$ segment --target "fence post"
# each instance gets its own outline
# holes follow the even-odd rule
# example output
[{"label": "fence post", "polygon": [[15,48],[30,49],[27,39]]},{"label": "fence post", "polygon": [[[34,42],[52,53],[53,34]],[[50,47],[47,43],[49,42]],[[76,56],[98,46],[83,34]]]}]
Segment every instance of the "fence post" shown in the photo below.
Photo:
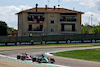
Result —
[{"label": "fence post", "polygon": [[6,41],[5,44],[7,46],[8,46]]},{"label": "fence post", "polygon": [[85,40],[81,40],[83,44],[83,42]]},{"label": "fence post", "polygon": [[56,35],[56,40],[57,44],[59,44],[58,35],[56,33],[55,37]]},{"label": "fence post", "polygon": [[57,39],[57,44],[59,44],[59,41]]},{"label": "fence post", "polygon": [[[81,40],[83,44],[84,38],[81,39]],[[86,34],[82,34],[83,37],[86,37],[84,35]]]}]

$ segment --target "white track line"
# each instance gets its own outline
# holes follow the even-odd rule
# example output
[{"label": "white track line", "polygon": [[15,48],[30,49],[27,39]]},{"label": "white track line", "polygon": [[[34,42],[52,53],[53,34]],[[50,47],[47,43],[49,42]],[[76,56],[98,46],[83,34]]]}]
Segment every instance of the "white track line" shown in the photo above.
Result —
[{"label": "white track line", "polygon": [[17,61],[17,58],[4,55],[0,55],[2,57],[7,58],[16,59]]},{"label": "white track line", "polygon": [[[66,66],[54,64],[44,64],[47,65],[58,67],[72,67],[70,66]],[[42,62],[42,64],[43,64],[43,63]]]}]

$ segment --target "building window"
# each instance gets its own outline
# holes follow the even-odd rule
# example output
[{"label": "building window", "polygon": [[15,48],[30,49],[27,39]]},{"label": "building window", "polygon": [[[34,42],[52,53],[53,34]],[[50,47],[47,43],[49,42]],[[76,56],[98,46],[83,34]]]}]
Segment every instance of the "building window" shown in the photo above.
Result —
[{"label": "building window", "polygon": [[29,25],[29,31],[32,31],[32,25]]},{"label": "building window", "polygon": [[54,29],[51,29],[50,32],[54,32]]},{"label": "building window", "polygon": [[54,24],[54,20],[50,20],[52,21],[49,23]]},{"label": "building window", "polygon": [[75,25],[76,24],[72,25],[72,31],[75,31]]},{"label": "building window", "polygon": [[64,25],[61,25],[61,31],[64,31]]}]

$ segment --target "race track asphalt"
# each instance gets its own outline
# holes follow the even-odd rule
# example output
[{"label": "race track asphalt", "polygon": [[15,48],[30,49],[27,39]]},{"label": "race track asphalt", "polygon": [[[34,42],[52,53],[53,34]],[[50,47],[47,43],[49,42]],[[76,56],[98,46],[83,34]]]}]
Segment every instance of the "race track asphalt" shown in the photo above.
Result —
[{"label": "race track asphalt", "polygon": [[[20,50],[8,51],[0,52],[0,54],[12,57],[16,57],[18,55],[16,54],[23,53],[29,53],[30,55],[43,54],[47,52],[53,52],[58,51],[62,51],[75,50],[87,49],[91,49],[100,48],[99,46],[95,46],[97,47],[83,47],[69,48],[54,48],[50,49],[52,48],[44,49],[38,49],[24,50]],[[51,56],[54,57],[56,62],[54,64],[62,65],[66,66],[75,67],[100,67],[100,62],[96,62],[83,60],[76,59],[66,58],[61,57]]]}]

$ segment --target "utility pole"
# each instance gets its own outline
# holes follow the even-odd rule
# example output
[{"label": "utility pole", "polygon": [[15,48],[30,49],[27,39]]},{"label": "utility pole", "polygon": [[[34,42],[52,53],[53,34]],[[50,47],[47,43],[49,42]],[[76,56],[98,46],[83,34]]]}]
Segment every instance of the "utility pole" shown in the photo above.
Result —
[{"label": "utility pole", "polygon": [[91,27],[92,25],[92,19],[93,13],[91,16]]},{"label": "utility pole", "polygon": [[60,7],[60,0],[58,0],[58,7]]},{"label": "utility pole", "polygon": [[89,15],[88,19],[88,23],[91,25],[90,19],[91,17]]},{"label": "utility pole", "polygon": [[48,8],[49,6],[50,1],[48,0]]}]

